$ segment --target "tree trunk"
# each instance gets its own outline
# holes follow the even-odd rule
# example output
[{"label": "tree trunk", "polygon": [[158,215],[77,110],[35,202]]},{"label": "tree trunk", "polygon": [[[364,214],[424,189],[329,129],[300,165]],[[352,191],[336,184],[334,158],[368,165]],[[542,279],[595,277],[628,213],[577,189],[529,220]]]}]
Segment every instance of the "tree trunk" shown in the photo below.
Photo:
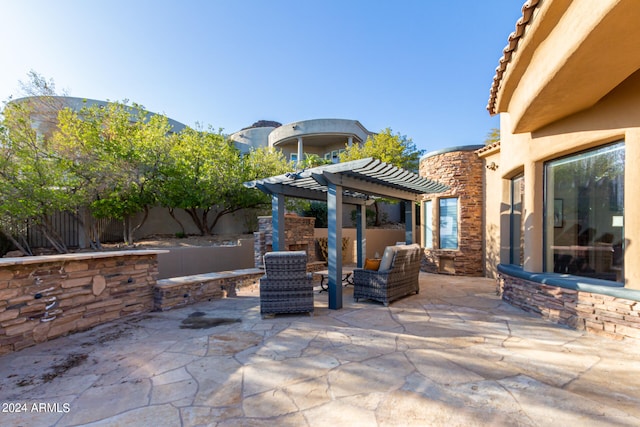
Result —
[{"label": "tree trunk", "polygon": [[126,229],[127,237],[126,243],[129,245],[133,245],[135,241],[135,232],[140,229],[147,219],[149,214],[149,210],[148,206],[144,207],[143,215],[140,221],[134,227],[133,222],[133,215],[127,215],[125,219],[125,225]]},{"label": "tree trunk", "polygon": [[186,237],[186,233],[185,228],[183,224],[175,215],[174,208],[168,208],[169,213],[172,218],[177,222],[180,227],[182,235]]},{"label": "tree trunk", "polygon": [[33,254],[30,248],[26,242],[24,246],[17,241],[10,233],[7,233],[0,231],[16,248],[17,249],[25,255],[28,256],[32,256]]},{"label": "tree trunk", "polygon": [[[189,215],[196,226],[200,232],[201,236],[207,235],[207,230],[206,223],[202,223],[196,208],[186,208],[188,209],[184,209]],[[209,210],[205,210],[203,213],[203,216],[206,220],[206,212]]]},{"label": "tree trunk", "polygon": [[38,226],[38,227],[45,237],[51,244],[55,250],[59,253],[68,253],[68,249],[61,236],[56,232],[49,219],[48,215],[42,215],[42,222]]}]

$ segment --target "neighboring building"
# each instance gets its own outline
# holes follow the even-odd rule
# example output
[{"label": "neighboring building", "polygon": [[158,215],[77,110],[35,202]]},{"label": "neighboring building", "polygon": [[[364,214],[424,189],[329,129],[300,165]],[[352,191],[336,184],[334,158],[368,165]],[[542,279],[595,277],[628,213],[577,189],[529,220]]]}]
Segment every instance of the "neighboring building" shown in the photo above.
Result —
[{"label": "neighboring building", "polygon": [[[31,96],[20,98],[10,101],[13,103],[28,103],[32,105],[33,109],[32,117],[33,125],[41,134],[51,134],[57,124],[57,116],[59,111],[68,108],[74,111],[79,111],[84,107],[89,107],[96,105],[106,107],[109,101],[104,101],[84,98],[64,96]],[[178,121],[168,118],[169,123],[171,126],[171,132],[177,133],[184,129],[186,126]],[[133,114],[135,108],[128,105]],[[146,111],[148,114],[153,115],[156,113]]]},{"label": "neighboring building", "polygon": [[263,120],[261,120],[248,127],[243,129],[230,135],[229,139],[233,140],[236,147],[243,153],[247,153],[254,149],[268,146],[268,137],[271,132],[278,127],[282,126],[279,122]]},{"label": "neighboring building", "polygon": [[483,253],[483,231],[482,222],[483,204],[483,162],[477,155],[475,151],[483,146],[472,145],[468,146],[453,147],[428,153],[421,158],[419,175],[448,186],[449,190],[443,193],[430,194],[424,197],[421,206],[421,240],[425,255],[422,268],[426,272],[473,276],[484,276]]},{"label": "neighboring building", "polygon": [[487,166],[485,212],[486,254],[489,271],[498,271],[505,300],[559,322],[600,333],[640,337],[638,314],[640,307],[640,255],[640,216],[635,214],[640,206],[640,190],[632,185],[640,180],[640,117],[640,25],[640,2],[636,0],[605,0],[591,1],[529,0],[523,7],[523,15],[509,39],[491,88],[488,109],[491,114],[500,114],[501,142],[477,151]]},{"label": "neighboring building", "polygon": [[[273,121],[261,120],[246,128],[232,134],[229,137],[242,152],[248,152],[252,149],[263,147],[271,147],[282,152],[288,161],[296,163],[307,155],[316,155],[324,159],[338,164],[340,153],[344,151],[346,146],[363,143],[375,133],[368,131],[358,120],[338,119],[312,119],[283,124]],[[378,203],[378,207],[385,220],[389,222],[401,222],[401,206],[397,204]],[[343,209],[343,221],[346,226],[352,226],[351,213],[355,207]]]},{"label": "neighboring building", "polygon": [[339,154],[349,145],[356,143],[364,143],[373,133],[369,131],[357,120],[335,119],[314,119],[294,122],[282,125],[276,122],[260,121],[249,127],[232,134],[229,138],[234,141],[240,146],[242,151],[247,151],[251,148],[267,146],[279,149],[290,161],[296,162],[303,159],[305,154],[313,154],[335,163],[339,161]]}]

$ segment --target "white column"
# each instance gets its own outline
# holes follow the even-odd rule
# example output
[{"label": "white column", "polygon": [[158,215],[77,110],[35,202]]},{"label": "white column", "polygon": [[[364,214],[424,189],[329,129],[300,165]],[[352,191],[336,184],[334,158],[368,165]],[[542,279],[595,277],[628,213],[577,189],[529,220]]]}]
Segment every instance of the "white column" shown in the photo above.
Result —
[{"label": "white column", "polygon": [[349,136],[348,139],[348,146],[351,147],[353,143],[353,136]]},{"label": "white column", "polygon": [[303,138],[299,136],[297,139],[297,145],[298,143],[297,150],[297,157],[298,155],[297,165],[300,165],[303,160],[304,160],[303,155]]}]

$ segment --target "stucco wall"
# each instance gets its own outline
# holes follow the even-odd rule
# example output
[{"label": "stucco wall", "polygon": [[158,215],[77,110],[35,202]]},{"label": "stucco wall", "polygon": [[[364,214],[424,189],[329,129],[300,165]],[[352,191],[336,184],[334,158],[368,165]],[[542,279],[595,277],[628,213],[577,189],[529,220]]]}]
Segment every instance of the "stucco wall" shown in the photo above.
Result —
[{"label": "stucco wall", "polygon": [[[398,242],[405,240],[405,229],[366,229],[366,253],[365,258],[380,258],[383,254],[386,246],[391,246]],[[357,252],[356,229],[350,228],[342,228],[342,238],[349,238],[348,252],[344,257],[346,263],[355,263],[357,259]],[[328,235],[328,230],[325,228],[316,228],[314,231],[314,238],[322,237],[326,238]]]},{"label": "stucco wall", "polygon": [[523,133],[535,131],[545,125],[589,108],[640,67],[640,52],[637,48],[637,41],[640,37],[640,27],[637,22],[640,11],[640,3],[636,0],[569,1],[563,0],[545,0],[540,3],[513,56],[501,82],[498,97],[498,113],[509,112],[512,118],[509,128],[500,128],[504,131]]},{"label": "stucco wall", "polygon": [[[155,207],[150,210],[148,218],[143,225],[136,233],[135,237],[138,239],[156,234],[171,235],[182,232],[180,225],[170,216],[167,208]],[[251,210],[241,210],[231,214],[225,215],[221,218],[214,228],[212,233],[222,235],[229,234],[250,233],[257,225],[255,218],[255,211]],[[174,214],[183,225],[186,234],[198,235],[200,232],[186,212],[181,209],[177,209]]]},{"label": "stucco wall", "polygon": [[484,260],[485,276],[493,278],[497,277],[497,268],[501,258],[509,258],[509,247],[501,247],[500,242],[500,233],[501,227],[509,227],[509,215],[508,206],[503,206],[501,202],[504,197],[508,197],[510,190],[508,181],[502,179],[501,175],[500,158],[500,144],[495,144],[494,146],[481,150],[480,156],[484,161],[485,167],[483,189],[484,209],[483,213],[484,235]]},{"label": "stucco wall", "polygon": [[[640,72],[639,70],[592,107],[531,133],[513,134],[504,130],[501,135],[500,169],[501,177],[507,180],[519,171],[524,171],[525,181],[525,209],[524,270],[529,271],[543,271],[543,187],[544,183],[543,168],[545,161],[589,149],[618,140],[624,140],[626,149],[625,160],[625,214],[624,231],[626,244],[624,282],[626,287],[640,290],[640,265],[636,262],[640,257],[640,217],[634,214],[640,207],[640,189],[633,183],[640,182],[640,169],[637,165],[640,160],[640,117],[637,113],[640,109]],[[511,129],[509,113],[501,113],[501,130]],[[501,240],[502,247],[509,247],[509,229],[502,227]],[[503,191],[499,205],[510,206],[509,193]],[[500,223],[494,210],[489,221],[493,223]],[[509,263],[508,257],[501,253],[501,263]]]},{"label": "stucco wall", "polygon": [[254,266],[254,238],[240,239],[237,245],[228,245],[204,247],[177,247],[167,248],[167,253],[158,254],[159,272],[158,278],[163,279],[205,273],[226,271],[250,268]]}]

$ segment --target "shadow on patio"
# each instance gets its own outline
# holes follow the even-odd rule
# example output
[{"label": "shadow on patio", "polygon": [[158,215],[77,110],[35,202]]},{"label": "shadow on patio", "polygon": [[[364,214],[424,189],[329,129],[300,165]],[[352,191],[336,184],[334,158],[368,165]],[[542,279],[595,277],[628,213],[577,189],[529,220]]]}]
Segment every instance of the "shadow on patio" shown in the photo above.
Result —
[{"label": "shadow on patio", "polygon": [[[352,302],[352,287],[343,288],[343,310],[328,310],[327,293],[315,294],[315,315],[281,315],[263,320],[260,315],[257,286],[242,289],[237,297],[129,318],[0,357],[0,394],[7,409],[2,415],[2,425],[187,425],[374,425],[555,425],[566,423],[585,425],[640,425],[640,345],[635,341],[614,341],[557,326],[503,303],[495,292],[495,282],[491,279],[454,277],[421,273],[421,293],[395,302],[388,307],[369,301]],[[213,320],[218,326],[185,329],[184,320],[195,317]],[[8,404],[21,404],[19,412]]]}]

